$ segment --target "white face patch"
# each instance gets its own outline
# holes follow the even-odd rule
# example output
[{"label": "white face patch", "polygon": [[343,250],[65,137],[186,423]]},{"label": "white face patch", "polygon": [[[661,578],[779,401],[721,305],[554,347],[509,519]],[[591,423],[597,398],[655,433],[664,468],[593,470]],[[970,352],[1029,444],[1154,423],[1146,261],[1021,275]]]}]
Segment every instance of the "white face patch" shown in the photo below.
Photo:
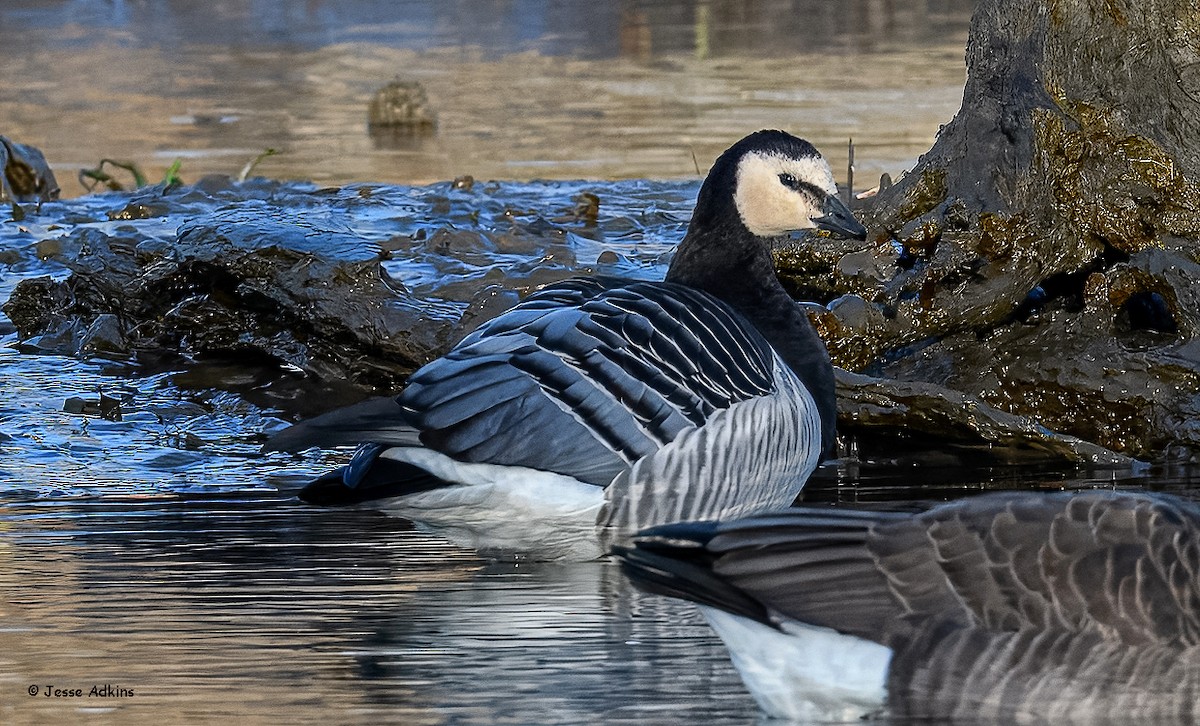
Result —
[{"label": "white face patch", "polygon": [[734,199],[736,208],[744,225],[756,236],[771,237],[783,235],[793,231],[816,227],[813,219],[822,216],[820,201],[813,199],[811,195],[785,186],[780,180],[780,175],[788,175],[819,188],[830,194],[837,194],[832,169],[822,157],[793,158],[772,154],[750,152],[741,158],[736,171]]}]

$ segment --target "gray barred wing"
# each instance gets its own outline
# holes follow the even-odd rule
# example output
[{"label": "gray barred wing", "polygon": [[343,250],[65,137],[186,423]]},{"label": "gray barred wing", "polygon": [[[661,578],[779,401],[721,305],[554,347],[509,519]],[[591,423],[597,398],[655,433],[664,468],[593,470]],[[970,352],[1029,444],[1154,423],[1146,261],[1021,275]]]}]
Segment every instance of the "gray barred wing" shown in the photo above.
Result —
[{"label": "gray barred wing", "polygon": [[716,412],[774,391],[776,359],[763,337],[729,306],[707,294],[679,285],[596,278],[565,281],[536,293],[511,310],[481,326],[444,357],[417,371],[397,400],[423,445],[462,461],[526,467],[560,473],[604,487],[634,462],[674,441],[683,432],[703,426]]}]

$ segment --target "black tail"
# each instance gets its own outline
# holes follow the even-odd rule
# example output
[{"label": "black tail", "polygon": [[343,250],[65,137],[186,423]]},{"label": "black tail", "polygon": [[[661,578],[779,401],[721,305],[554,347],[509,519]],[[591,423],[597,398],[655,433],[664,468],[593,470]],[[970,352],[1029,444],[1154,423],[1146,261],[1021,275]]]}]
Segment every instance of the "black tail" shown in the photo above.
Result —
[{"label": "black tail", "polygon": [[[643,531],[633,539],[633,547],[616,550],[630,578],[640,589],[709,605],[774,626],[773,620],[783,617],[867,638],[878,637],[881,623],[904,616],[903,604],[893,595],[886,573],[881,571],[871,543],[885,555],[894,551],[900,559],[929,539],[924,527],[904,528],[911,515],[905,513],[818,507],[800,507],[774,512],[768,512],[724,523],[666,525]],[[887,542],[880,543],[875,531],[887,527]],[[912,528],[916,536],[905,536]]]},{"label": "black tail", "polygon": [[409,463],[379,456],[387,447],[370,445],[362,447],[349,464],[319,477],[308,484],[298,493],[299,499],[312,504],[330,506],[350,505],[376,500],[404,496],[449,486],[453,484]]},{"label": "black tail", "polygon": [[717,531],[717,522],[691,522],[665,525],[644,530],[634,538],[632,546],[613,546],[613,553],[620,559],[623,571],[637,588],[647,592],[686,600],[713,607],[771,625],[767,612],[762,604],[726,581],[712,570],[716,557],[705,548]]},{"label": "black tail", "polygon": [[397,445],[420,445],[419,432],[407,424],[402,408],[393,396],[371,399],[325,413],[298,423],[274,433],[263,446],[263,451],[300,451],[310,447],[331,448],[358,444],[367,441]]}]

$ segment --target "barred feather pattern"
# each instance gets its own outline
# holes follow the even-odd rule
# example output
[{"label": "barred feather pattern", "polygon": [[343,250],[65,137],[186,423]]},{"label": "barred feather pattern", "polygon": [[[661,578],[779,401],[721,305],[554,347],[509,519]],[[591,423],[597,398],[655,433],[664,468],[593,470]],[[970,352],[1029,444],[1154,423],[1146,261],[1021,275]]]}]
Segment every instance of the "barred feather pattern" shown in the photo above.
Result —
[{"label": "barred feather pattern", "polygon": [[[1026,628],[1079,631],[1095,630],[1110,639],[1129,645],[1173,642],[1181,646],[1200,646],[1200,512],[1193,504],[1157,495],[1098,491],[1044,496],[1010,495],[1002,500],[1003,506],[981,507],[987,500],[966,500],[939,507],[908,522],[876,527],[868,544],[897,597],[910,612],[928,615],[938,611],[960,623],[999,631]],[[895,546],[904,531],[923,531],[925,575],[917,579],[910,548]]]},{"label": "barred feather pattern", "polygon": [[705,293],[671,283],[639,283],[601,278],[565,281],[534,294],[513,309],[481,326],[445,356],[415,373],[398,399],[406,420],[419,431],[421,444],[464,462],[522,466],[566,475],[604,487],[633,463],[662,449],[684,433],[706,426],[718,412],[772,392],[774,370],[783,365],[760,334],[728,305]]},{"label": "barred feather pattern", "polygon": [[881,545],[900,524],[879,528],[872,536],[872,547],[895,595],[913,615],[903,619],[913,628],[895,628],[889,642],[898,654],[892,668],[890,701],[895,712],[912,715],[1026,717],[1034,714],[1057,723],[1116,723],[1105,719],[1168,718],[1191,724],[1200,713],[1200,515],[1194,505],[1157,495],[1090,492],[1051,496],[1010,496],[1004,506],[985,510],[969,500],[933,510],[913,523],[925,529],[925,547],[941,576],[922,583],[911,566],[899,564],[900,550]]},{"label": "barred feather pattern", "polygon": [[774,392],[734,404],[711,415],[704,426],[682,432],[675,440],[618,475],[606,492],[606,502],[597,520],[606,541],[612,543],[637,530],[654,524],[704,519],[731,519],[766,509],[791,505],[818,463],[821,449],[821,422],[813,398],[792,371],[776,356],[774,362]]},{"label": "barred feather pattern", "polygon": [[1121,724],[1151,722],[1158,724],[1195,724],[1200,716],[1200,647],[1161,643],[1130,646],[1105,637],[1094,629],[1083,632],[1025,629],[1003,632],[927,622],[897,651],[889,673],[888,692],[889,713],[900,717],[1031,722],[1054,724]]},{"label": "barred feather pattern", "polygon": [[773,627],[784,640],[792,622],[822,627],[888,647],[894,654],[887,673],[887,711],[901,717],[1053,723],[1120,724],[1138,722],[1193,724],[1200,720],[1200,505],[1167,495],[1139,492],[1087,491],[1053,493],[997,493],[960,500],[917,514],[804,507],[717,525],[668,525],[641,533],[632,549],[618,550],[636,584],[656,592],[694,600]]}]

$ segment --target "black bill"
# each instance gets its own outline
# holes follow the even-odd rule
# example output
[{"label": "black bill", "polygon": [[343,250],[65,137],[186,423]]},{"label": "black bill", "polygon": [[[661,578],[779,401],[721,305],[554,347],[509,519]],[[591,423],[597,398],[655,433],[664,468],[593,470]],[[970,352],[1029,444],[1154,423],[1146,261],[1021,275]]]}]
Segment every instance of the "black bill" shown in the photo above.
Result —
[{"label": "black bill", "polygon": [[841,237],[865,240],[867,235],[867,230],[853,215],[846,205],[835,195],[828,195],[822,207],[823,216],[813,219],[819,229],[824,230]]}]

